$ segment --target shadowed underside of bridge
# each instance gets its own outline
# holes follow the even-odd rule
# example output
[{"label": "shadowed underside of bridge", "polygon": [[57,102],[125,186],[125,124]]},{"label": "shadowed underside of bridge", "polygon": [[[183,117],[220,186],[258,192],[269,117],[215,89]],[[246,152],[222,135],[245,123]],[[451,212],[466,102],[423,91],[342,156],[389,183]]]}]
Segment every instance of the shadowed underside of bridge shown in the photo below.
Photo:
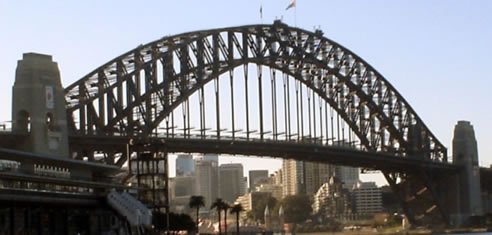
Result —
[{"label": "shadowed underside of bridge", "polygon": [[402,206],[412,223],[427,223],[437,217],[447,224],[448,216],[438,191],[440,179],[455,171],[455,167],[448,164],[446,148],[435,137],[405,100],[384,77],[358,56],[340,45],[324,37],[321,31],[310,32],[277,22],[272,25],[256,25],[191,32],[163,38],[132,50],[103,65],[65,89],[71,140],[71,150],[74,156],[121,166],[134,155],[125,145],[131,140],[143,147],[138,151],[222,153],[267,156],[357,166],[381,170],[397,195],[401,198]]}]

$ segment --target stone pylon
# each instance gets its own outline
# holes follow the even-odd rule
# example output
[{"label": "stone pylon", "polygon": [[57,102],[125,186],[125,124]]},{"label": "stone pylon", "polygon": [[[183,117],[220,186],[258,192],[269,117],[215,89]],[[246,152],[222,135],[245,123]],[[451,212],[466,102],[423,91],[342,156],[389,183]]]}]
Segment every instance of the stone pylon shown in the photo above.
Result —
[{"label": "stone pylon", "polygon": [[17,65],[15,82],[13,87],[12,110],[12,130],[14,133],[25,134],[28,136],[26,141],[20,150],[63,158],[69,158],[68,141],[68,133],[64,92],[61,82],[59,69],[57,63],[52,61],[52,56],[33,53],[25,53],[22,60],[19,60]]},{"label": "stone pylon", "polygon": [[469,121],[458,121],[454,129],[453,148],[453,163],[462,166],[461,170],[458,177],[459,185],[459,191],[457,195],[459,198],[459,214],[458,219],[460,224],[466,223],[471,216],[483,216],[482,200],[481,196],[480,179],[479,159],[478,156],[477,144],[473,127]]}]

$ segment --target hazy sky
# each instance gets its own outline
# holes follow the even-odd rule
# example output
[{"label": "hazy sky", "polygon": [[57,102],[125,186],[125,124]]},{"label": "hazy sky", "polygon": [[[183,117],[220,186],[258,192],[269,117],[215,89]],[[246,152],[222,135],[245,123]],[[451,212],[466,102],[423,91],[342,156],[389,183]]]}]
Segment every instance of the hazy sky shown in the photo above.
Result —
[{"label": "hazy sky", "polygon": [[[492,79],[491,75],[492,61],[492,1],[455,1],[451,0],[435,1],[427,0],[399,1],[297,0],[296,23],[293,9],[284,11],[290,0],[259,0],[237,1],[229,0],[187,1],[7,1],[0,0],[0,42],[2,53],[0,60],[0,77],[3,81],[0,90],[0,104],[4,110],[0,115],[1,122],[11,120],[11,87],[14,81],[16,63],[25,51],[52,54],[60,67],[64,86],[69,85],[94,69],[117,56],[138,46],[165,36],[194,30],[262,23],[272,23],[274,19],[281,18],[288,24],[311,30],[315,27],[321,27],[327,37],[338,42],[363,58],[383,75],[406,99],[436,136],[451,150],[452,130],[458,120],[470,120],[474,126],[479,146],[480,165],[492,165],[492,133],[491,126],[492,112],[491,97]],[[267,164],[248,158],[247,168],[270,165],[272,169],[279,166],[278,162],[272,161]],[[263,19],[260,19],[259,6],[263,4]]]}]

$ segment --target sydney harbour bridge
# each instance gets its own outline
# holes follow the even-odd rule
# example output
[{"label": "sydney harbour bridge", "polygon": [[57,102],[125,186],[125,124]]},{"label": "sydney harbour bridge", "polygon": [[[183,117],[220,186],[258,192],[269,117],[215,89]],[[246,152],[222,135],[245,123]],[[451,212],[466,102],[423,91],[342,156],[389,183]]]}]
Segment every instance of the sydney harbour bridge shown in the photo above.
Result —
[{"label": "sydney harbour bridge", "polygon": [[[16,173],[0,174],[13,196],[32,186],[48,194],[35,191],[34,199],[26,195],[25,201],[42,204],[53,198],[66,197],[62,203],[97,204],[112,191],[136,190],[140,201],[153,210],[168,211],[167,182],[168,173],[167,155],[176,152],[260,156],[354,166],[381,171],[400,202],[402,209],[412,224],[454,226],[475,215],[472,208],[479,186],[467,184],[474,166],[466,149],[458,153],[461,160],[450,161],[447,150],[390,82],[359,56],[337,43],[325,37],[320,29],[313,32],[289,26],[278,21],[271,25],[254,25],[198,31],[166,37],[133,49],[99,67],[71,85],[62,89],[56,65],[48,55],[25,54],[17,69],[12,111],[12,131],[0,132],[2,159],[19,162],[19,169]],[[70,172],[61,178],[43,172],[55,172]],[[37,79],[32,89],[23,79]],[[128,186],[130,178],[136,178],[136,185]],[[77,191],[72,188],[85,188],[83,195]],[[0,197],[6,204],[13,198]],[[33,101],[26,101],[26,92]]]}]

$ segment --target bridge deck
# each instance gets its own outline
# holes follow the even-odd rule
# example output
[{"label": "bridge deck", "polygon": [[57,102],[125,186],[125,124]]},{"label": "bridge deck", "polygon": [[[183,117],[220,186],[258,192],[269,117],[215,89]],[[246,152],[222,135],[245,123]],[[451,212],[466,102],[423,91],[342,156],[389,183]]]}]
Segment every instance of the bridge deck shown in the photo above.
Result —
[{"label": "bridge deck", "polygon": [[[161,149],[170,152],[208,153],[253,156],[260,156],[326,163],[369,168],[369,169],[399,171],[407,171],[411,168],[430,168],[438,170],[451,171],[457,170],[458,166],[448,163],[439,162],[413,157],[408,157],[396,156],[393,154],[378,152],[370,152],[339,146],[322,145],[309,143],[266,140],[249,140],[225,138],[220,140],[211,139],[175,138],[153,137],[146,140]],[[71,136],[70,142],[79,146],[90,146],[94,149],[107,149],[122,148],[132,141],[127,137],[122,137],[82,136],[84,137]]]},{"label": "bridge deck", "polygon": [[[408,156],[404,157],[382,152],[369,152],[341,146],[333,146],[316,144],[307,142],[248,139],[238,138],[234,139],[228,138],[219,139],[215,138],[206,139],[198,138],[182,138],[150,137],[145,141],[150,141],[154,145],[169,152],[211,153],[252,156],[260,156],[335,164],[368,168],[368,169],[398,171],[406,171],[411,168],[430,168],[448,171],[456,171],[458,167],[449,163],[438,162],[420,158]],[[119,167],[76,160],[50,157],[8,149],[0,148],[1,159],[14,160],[38,160],[62,166],[82,166],[103,171],[117,171]],[[81,148],[87,147],[96,150],[106,150],[125,149],[131,141],[131,137],[119,136],[72,136],[69,139],[71,145]],[[5,133],[0,133],[0,143],[9,143],[24,138],[21,136]]]}]

